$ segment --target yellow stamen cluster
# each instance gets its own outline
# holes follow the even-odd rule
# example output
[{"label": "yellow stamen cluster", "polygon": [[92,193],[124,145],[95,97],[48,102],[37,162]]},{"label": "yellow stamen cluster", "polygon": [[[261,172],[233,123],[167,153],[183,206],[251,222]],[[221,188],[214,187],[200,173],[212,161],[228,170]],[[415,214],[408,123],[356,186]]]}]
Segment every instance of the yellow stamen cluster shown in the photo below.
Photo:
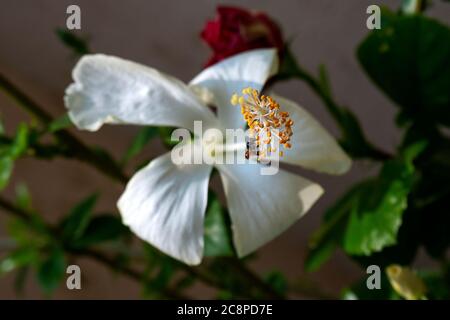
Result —
[{"label": "yellow stamen cluster", "polygon": [[[241,112],[250,129],[250,136],[256,140],[256,144],[258,151],[258,156],[264,156],[276,151],[275,142],[287,149],[291,148],[291,143],[290,139],[293,134],[292,127],[294,123],[290,117],[288,112],[280,110],[280,106],[272,97],[264,95],[260,96],[258,90],[249,87],[242,90],[242,95],[234,94],[231,98],[231,104],[241,106]],[[284,152],[280,151],[278,155],[282,156]]]}]

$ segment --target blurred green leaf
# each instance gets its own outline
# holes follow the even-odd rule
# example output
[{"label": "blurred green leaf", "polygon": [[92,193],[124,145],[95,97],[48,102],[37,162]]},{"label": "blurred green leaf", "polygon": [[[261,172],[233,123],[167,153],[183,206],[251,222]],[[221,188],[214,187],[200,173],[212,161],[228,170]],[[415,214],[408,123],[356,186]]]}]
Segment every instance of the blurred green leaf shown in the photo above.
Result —
[{"label": "blurred green leaf", "polygon": [[327,70],[326,69],[325,65],[321,64],[319,66],[319,76],[318,81],[323,93],[329,96],[331,96],[331,87]]},{"label": "blurred green leaf", "polygon": [[283,296],[287,293],[288,287],[288,282],[286,278],[281,272],[277,271],[271,271],[265,278],[265,282],[269,284],[274,290],[276,292],[282,296]]},{"label": "blurred green leaf", "polygon": [[308,272],[312,272],[316,271],[319,267],[329,259],[336,249],[338,245],[338,241],[336,241],[338,235],[327,234],[319,243],[308,251],[307,257],[304,264],[305,270]]},{"label": "blurred green leaf", "polygon": [[351,157],[356,158],[371,158],[381,160],[386,160],[386,155],[380,154],[374,147],[366,138],[362,128],[361,127],[358,120],[351,110],[345,108],[341,108],[338,115],[337,119],[341,127],[342,136],[339,141],[344,150],[348,152]]},{"label": "blurred green leaf", "polygon": [[28,222],[21,219],[13,219],[9,221],[7,230],[9,235],[15,240],[20,247],[31,248],[38,249],[48,245],[51,239],[47,226],[40,215],[35,212],[31,211],[27,213],[29,218]]},{"label": "blurred green leaf", "polygon": [[73,124],[68,114],[66,114],[56,119],[49,124],[48,131],[53,133],[67,128],[71,127]]},{"label": "blurred green leaf", "polygon": [[386,10],[382,10],[382,29],[371,32],[358,48],[357,54],[360,62],[372,80],[394,101],[402,108],[403,116],[421,122],[436,122],[450,126],[450,28],[430,18],[420,15],[411,15],[405,16],[393,14]]},{"label": "blurred green leaf", "polygon": [[147,144],[148,142],[158,135],[159,132],[157,127],[145,127],[141,129],[133,140],[130,146],[127,150],[125,154],[122,159],[122,163],[125,164],[131,159],[135,156],[138,155]]},{"label": "blurred green leaf", "polygon": [[0,190],[1,190],[6,187],[12,174],[13,166],[14,162],[12,158],[13,157],[7,156],[0,158]]},{"label": "blurred green leaf", "polygon": [[56,33],[61,42],[74,52],[77,55],[82,55],[90,53],[86,40],[83,39],[73,33],[61,28],[56,30]]},{"label": "blurred green leaf", "polygon": [[305,268],[307,272],[312,272],[318,269],[325,261],[329,259],[337,247],[341,242],[348,218],[348,213],[354,202],[360,187],[364,186],[364,183],[360,183],[355,186],[335,204],[327,210],[324,216],[324,221],[319,229],[314,233],[309,242],[309,249],[305,263]]},{"label": "blurred green leaf", "polygon": [[29,133],[28,128],[25,124],[20,124],[17,130],[16,136],[11,143],[5,147],[1,149],[0,154],[0,190],[6,187],[12,174],[14,164],[14,160],[21,156],[28,148],[28,137]]},{"label": "blurred green leaf", "polygon": [[79,238],[74,241],[71,245],[77,248],[82,248],[98,244],[109,241],[117,240],[124,234],[128,233],[128,229],[124,226],[119,218],[115,216],[106,214],[93,217],[89,223],[85,230]]},{"label": "blurred green leaf", "polygon": [[14,287],[15,291],[18,296],[23,295],[24,291],[25,284],[29,274],[30,268],[29,266],[23,266],[25,267],[21,267],[17,270],[16,275],[14,281]]},{"label": "blurred green leaf", "polygon": [[36,251],[31,248],[19,248],[8,255],[4,258],[0,260],[0,275],[10,272],[22,267],[27,266],[36,262],[38,256]]},{"label": "blurred green leaf", "polygon": [[170,149],[179,143],[181,141],[172,141],[172,136],[171,138],[172,132],[176,129],[172,127],[158,127],[158,132],[160,136],[161,140],[165,146],[169,149]]},{"label": "blurred green leaf", "polygon": [[12,144],[10,149],[9,154],[13,159],[17,159],[20,156],[27,150],[28,146],[28,142],[29,132],[28,128],[25,124],[21,124],[18,128],[15,138]]},{"label": "blurred green leaf", "polygon": [[204,240],[205,244],[204,253],[205,256],[233,256],[234,252],[231,238],[230,221],[225,208],[220,203],[216,196],[210,192],[208,199],[208,205],[205,218],[204,229]]},{"label": "blurred green leaf", "polygon": [[64,278],[65,274],[66,264],[64,254],[62,250],[58,248],[54,248],[40,263],[37,268],[37,278],[40,285],[43,291],[47,294],[51,294],[60,284]]},{"label": "blurred green leaf", "polygon": [[411,209],[416,216],[417,232],[415,236],[418,240],[425,248],[428,254],[435,258],[440,259],[444,257],[450,245],[450,234],[447,229],[450,224],[450,216],[448,208],[448,201],[450,194],[450,186],[448,182],[450,179],[450,141],[442,137],[431,137],[427,148],[414,163],[420,172],[420,179],[418,179],[414,192],[413,205]]},{"label": "blurred green leaf", "polygon": [[169,283],[170,282],[175,271],[176,270],[173,261],[172,261],[168,259],[164,259],[161,264],[159,270],[156,275],[149,280],[147,284],[149,288],[150,288],[154,291],[160,291],[164,288],[168,287]]},{"label": "blurred green leaf", "polygon": [[16,198],[15,202],[18,207],[28,212],[32,210],[32,203],[31,194],[30,194],[28,189],[25,184],[21,183],[16,186]]},{"label": "blurred green leaf", "polygon": [[406,14],[415,14],[423,12],[430,4],[431,0],[402,0],[401,11]]},{"label": "blurred green leaf", "polygon": [[450,234],[449,230],[450,226],[450,221],[449,200],[450,193],[443,197],[419,209],[420,218],[421,232],[419,236],[428,254],[437,259],[442,259],[448,251],[450,244]]},{"label": "blurred green leaf", "polygon": [[174,289],[179,290],[183,290],[190,287],[195,283],[196,279],[194,276],[188,274],[177,281],[174,287]]},{"label": "blurred green leaf", "polygon": [[225,290],[220,290],[218,291],[216,299],[219,300],[231,300],[235,298],[232,292]]},{"label": "blurred green leaf", "polygon": [[342,298],[346,300],[397,300],[401,299],[399,295],[393,290],[390,284],[388,279],[384,273],[381,273],[381,282],[380,280],[381,288],[379,289],[368,289],[367,284],[367,275],[350,287],[343,290],[342,294]]},{"label": "blurred green leaf", "polygon": [[82,236],[88,225],[92,215],[92,211],[96,203],[98,198],[98,194],[93,194],[83,200],[74,207],[69,214],[63,221],[61,225],[62,229],[63,237],[69,241],[77,240]]},{"label": "blurred green leaf", "polygon": [[450,279],[446,275],[441,272],[437,271],[419,271],[418,274],[425,283],[427,289],[426,298],[434,300],[450,300]]}]

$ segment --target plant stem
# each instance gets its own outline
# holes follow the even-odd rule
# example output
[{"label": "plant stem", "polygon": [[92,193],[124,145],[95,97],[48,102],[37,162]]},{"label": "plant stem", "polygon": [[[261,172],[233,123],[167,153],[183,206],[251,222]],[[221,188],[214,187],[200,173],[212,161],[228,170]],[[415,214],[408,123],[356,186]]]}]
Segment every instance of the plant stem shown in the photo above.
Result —
[{"label": "plant stem", "polygon": [[313,76],[298,64],[295,58],[288,48],[286,48],[280,71],[269,83],[270,85],[277,81],[294,78],[304,81],[310,88],[321,100],[337,124],[341,132],[341,137],[340,142],[343,148],[354,158],[369,158],[378,161],[384,161],[392,158],[392,155],[372,145],[366,138],[355,116],[347,109],[334,101],[328,87]]},{"label": "plant stem", "polygon": [[[122,172],[118,164],[111,158],[105,156],[105,153],[96,151],[86,145],[67,130],[61,130],[53,133],[60,145],[64,146],[72,157],[90,164],[106,175],[121,182],[125,182],[129,180]],[[19,89],[10,81],[0,73],[0,88],[4,90],[9,95],[26,111],[34,117],[46,128],[54,121],[53,117],[43,108],[27,95]]]},{"label": "plant stem", "polygon": [[[115,260],[104,253],[97,250],[87,249],[77,253],[78,255],[85,256],[97,261],[103,264],[113,271],[119,271],[130,278],[139,282],[142,282],[145,277],[143,273],[128,266],[117,266]],[[170,299],[174,299],[178,300],[182,299],[185,300],[189,298],[181,294],[175,290],[170,288],[162,288],[162,294]]]},{"label": "plant stem", "polygon": [[[53,133],[57,139],[58,144],[52,148],[61,148],[62,153],[65,157],[78,159],[92,166],[105,175],[122,184],[126,184],[128,179],[119,166],[105,152],[97,153],[87,146],[66,130],[61,130]],[[40,106],[10,82],[10,81],[0,74],[0,88],[2,88],[16,100],[22,108],[38,119],[46,129],[53,120],[52,116],[48,113]],[[256,274],[246,267],[242,261],[235,259],[227,259],[227,263],[234,268],[241,277],[251,283],[265,298],[280,299],[285,298],[277,293]],[[184,270],[206,284],[213,287],[223,289],[227,289],[227,285],[217,278],[202,267],[192,267],[184,264],[180,264]],[[104,263],[112,268],[116,268],[109,257],[96,253],[83,251],[83,255],[88,255]],[[6,201],[0,199],[0,206],[7,210],[15,212],[17,216],[23,219],[28,219],[27,214],[16,210],[16,208]],[[137,271],[127,268],[122,271],[129,276],[137,280],[142,279],[142,275]],[[45,146],[37,145],[35,147],[36,152],[42,151]]]},{"label": "plant stem", "polygon": [[[118,266],[115,260],[101,251],[89,249],[82,249],[84,250],[68,251],[72,254],[79,256],[86,256],[101,263],[114,271],[119,271],[130,278],[138,281],[142,281],[146,278],[144,274],[128,266]],[[0,208],[2,208],[4,212],[27,222],[32,222],[30,214],[21,208],[16,206],[4,198],[0,197]],[[171,299],[186,299],[183,295],[170,288],[164,288],[162,294]],[[52,226],[46,224],[46,228],[50,235],[54,237],[57,242],[58,240],[58,231]]]},{"label": "plant stem", "polygon": [[281,300],[286,298],[277,292],[269,285],[256,275],[244,264],[236,258],[225,257],[221,258],[224,262],[231,266],[236,272],[242,275],[244,279],[248,280],[251,285],[258,289],[262,292],[267,292],[269,299]]},{"label": "plant stem", "polygon": [[[300,67],[298,67],[297,72],[298,78],[302,80],[319,96],[326,107],[339,126],[343,136],[345,138],[347,134],[347,129],[344,125],[345,121],[344,116],[345,109],[337,104],[327,92],[325,92],[323,88],[315,78],[310,75],[310,74]],[[352,155],[359,157],[369,157],[375,160],[384,161],[393,157],[388,153],[373,146],[372,144],[368,143],[361,130],[362,139],[365,141],[365,150],[361,153]],[[351,153],[353,150],[346,150]]]}]

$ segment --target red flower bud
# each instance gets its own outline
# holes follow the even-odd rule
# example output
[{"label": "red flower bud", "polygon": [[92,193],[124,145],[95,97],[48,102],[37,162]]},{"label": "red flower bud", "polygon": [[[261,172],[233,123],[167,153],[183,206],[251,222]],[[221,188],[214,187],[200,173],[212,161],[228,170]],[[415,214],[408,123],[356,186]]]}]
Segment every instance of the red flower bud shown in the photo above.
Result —
[{"label": "red flower bud", "polygon": [[277,24],[264,13],[256,12],[251,12],[240,8],[219,6],[217,9],[218,15],[215,20],[208,21],[205,26],[201,34],[202,39],[208,44],[213,51],[213,54],[208,61],[206,65],[208,66],[220,61],[228,57],[241,52],[253,49],[274,47],[278,49],[280,53],[283,49],[284,45],[281,31]]}]

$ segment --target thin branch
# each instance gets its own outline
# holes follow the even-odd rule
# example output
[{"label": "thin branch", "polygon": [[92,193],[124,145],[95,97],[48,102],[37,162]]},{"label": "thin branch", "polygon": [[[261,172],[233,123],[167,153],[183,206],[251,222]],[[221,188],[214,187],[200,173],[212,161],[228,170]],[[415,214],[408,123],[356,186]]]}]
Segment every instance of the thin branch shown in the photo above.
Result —
[{"label": "thin branch", "polygon": [[[145,278],[144,274],[139,271],[132,268],[128,266],[117,266],[116,261],[112,258],[104,253],[97,250],[87,249],[75,253],[79,255],[88,257],[99,262],[103,264],[113,271],[119,271],[130,278],[139,282],[142,282]],[[189,298],[181,294],[175,290],[170,288],[163,288],[157,290],[161,290],[163,295],[171,299],[184,300]]]},{"label": "thin branch", "polygon": [[[346,128],[342,124],[342,114],[345,109],[337,104],[328,93],[324,91],[324,90],[317,80],[313,77],[305,70],[298,66],[297,72],[297,76],[305,82],[319,97],[327,108],[331,115],[335,119],[343,134],[345,136],[346,132]],[[362,136],[366,143],[366,149],[364,155],[356,155],[358,156],[369,157],[375,160],[384,161],[392,158],[393,156],[383,150],[377,148],[368,142],[366,138]]]},{"label": "thin branch", "polygon": [[0,88],[2,88],[4,92],[14,99],[20,105],[29,113],[36,117],[41,123],[46,124],[51,123],[53,119],[49,113],[43,109],[36,103],[14,85],[5,77],[0,73]]},{"label": "thin branch", "polygon": [[[65,147],[70,151],[70,155],[79,160],[90,164],[103,173],[108,176],[123,183],[129,179],[124,175],[119,166],[112,158],[105,156],[105,154],[101,152],[97,152],[86,145],[67,130],[61,130],[53,133],[59,143]],[[4,76],[0,72],[0,89],[13,98],[18,104],[22,108],[35,118],[46,128],[54,121],[53,117],[43,108],[31,98],[23,92]]]},{"label": "thin branch", "polygon": [[224,262],[231,266],[236,272],[241,274],[244,278],[248,280],[251,285],[258,289],[262,292],[266,292],[268,294],[268,298],[272,299],[281,300],[286,298],[281,295],[273,289],[270,285],[265,282],[252,271],[244,264],[236,258],[223,257],[225,258],[221,258]]},{"label": "thin branch", "polygon": [[[354,115],[348,110],[334,101],[329,89],[326,85],[321,85],[320,81],[313,76],[306,70],[299,65],[290,50],[286,47],[279,73],[270,79],[264,88],[265,90],[278,81],[290,79],[298,79],[304,81],[309,87],[321,100],[337,124],[341,132],[340,144],[353,158],[369,158],[378,161],[384,161],[392,158],[392,155],[376,147],[367,140]],[[357,148],[348,144],[349,139],[359,138],[356,144]]]},{"label": "thin branch", "polygon": [[[54,133],[61,147],[67,148],[73,157],[83,161],[88,164],[96,168],[104,174],[125,185],[128,180],[127,176],[123,173],[121,168],[110,158],[106,156],[100,156],[90,148],[86,146],[67,130],[61,130]],[[2,88],[14,98],[27,111],[37,118],[46,128],[54,119],[41,107],[4,77],[0,73],[0,88]],[[280,299],[284,298],[279,295],[257,275],[250,270],[240,261],[235,259],[232,264],[238,273],[249,281],[260,290],[264,297]],[[201,267],[193,267],[181,264],[182,268],[187,272],[206,284],[218,288],[226,289],[226,284],[222,283],[219,278],[215,277]],[[0,202],[0,206],[8,207],[8,203]],[[15,209],[10,207],[8,209]]]},{"label": "thin branch", "polygon": [[[115,260],[101,251],[89,249],[73,251],[75,250],[68,251],[72,254],[79,256],[86,256],[101,263],[114,271],[119,271],[130,278],[140,282],[145,281],[145,275],[141,272],[134,269],[128,266],[118,266]],[[0,208],[4,209],[2,211],[29,223],[31,221],[31,217],[29,213],[21,208],[16,206],[9,201],[1,197],[0,198]],[[171,299],[186,299],[188,298],[170,288],[162,288],[162,294]],[[59,232],[53,227],[46,224],[46,228],[50,234],[58,240]]]}]

